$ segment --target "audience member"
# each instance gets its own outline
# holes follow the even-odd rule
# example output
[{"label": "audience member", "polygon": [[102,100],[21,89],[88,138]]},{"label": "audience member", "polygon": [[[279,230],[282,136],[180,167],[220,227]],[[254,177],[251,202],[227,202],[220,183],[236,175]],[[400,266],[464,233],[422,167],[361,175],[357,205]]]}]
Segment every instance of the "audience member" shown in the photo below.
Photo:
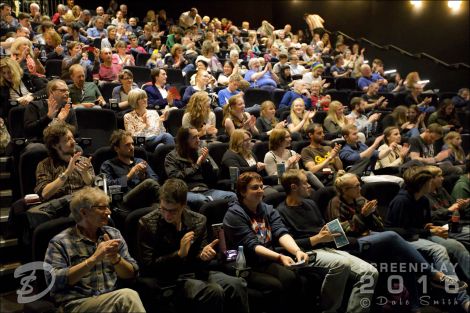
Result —
[{"label": "audience member", "polygon": [[145,137],[145,148],[149,151],[153,151],[161,144],[174,144],[174,140],[171,134],[167,133],[163,123],[168,117],[168,111],[165,112],[160,116],[156,110],[147,110],[148,105],[146,92],[140,89],[134,89],[129,92],[128,101],[129,106],[134,110],[124,115],[124,123],[125,129],[131,133],[131,136],[141,136]]},{"label": "audience member", "polygon": [[120,110],[125,110],[129,108],[128,98],[130,91],[139,88],[137,84],[133,80],[133,72],[128,69],[124,69],[119,73],[118,78],[121,85],[114,87],[111,97],[117,101]]},{"label": "audience member", "polygon": [[129,288],[117,289],[117,279],[131,279],[136,277],[138,272],[138,264],[129,254],[126,242],[117,228],[107,226],[111,212],[108,197],[102,190],[88,187],[73,194],[70,206],[76,225],[66,229],[52,239],[46,251],[45,262],[53,267],[53,274],[46,271],[46,281],[50,283],[55,281],[52,285],[51,294],[56,302],[67,312],[113,311],[146,312],[137,292]]},{"label": "audience member", "polygon": [[215,113],[211,111],[210,104],[210,99],[208,95],[205,91],[200,91],[193,94],[190,99],[182,119],[182,127],[191,127],[197,129],[200,139],[207,140],[215,140],[219,129],[216,128],[216,118]]},{"label": "audience member", "polygon": [[110,141],[110,146],[116,154],[114,158],[107,160],[101,165],[100,172],[106,176],[108,186],[120,186],[120,190],[124,193],[123,201],[124,209],[131,211],[143,207],[147,207],[158,201],[158,191],[160,187],[157,176],[149,164],[144,160],[134,156],[134,141],[131,133],[123,130],[115,130],[111,136]]},{"label": "audience member", "polygon": [[93,82],[85,82],[85,71],[82,65],[78,64],[73,64],[69,69],[70,76],[74,84],[69,85],[69,93],[72,104],[74,108],[100,108],[106,103],[97,85]]},{"label": "audience member", "polygon": [[175,93],[169,92],[167,84],[167,72],[163,69],[156,68],[151,71],[152,84],[147,84],[143,86],[143,91],[144,89],[148,96],[148,102],[149,108],[156,109],[162,109],[174,107],[180,108],[184,106],[180,99],[176,99]]},{"label": "audience member", "polygon": [[166,156],[164,167],[169,178],[175,178],[184,179],[187,184],[189,189],[188,196],[188,204],[191,209],[198,211],[205,202],[221,199],[230,199],[234,200],[236,198],[234,193],[210,188],[215,182],[217,178],[219,169],[217,165],[209,155],[208,147],[200,148],[200,141],[196,128],[187,128],[183,127],[178,130],[176,138],[176,148]]},{"label": "audience member", "polygon": [[286,124],[287,122],[287,127],[289,131],[295,140],[301,140],[306,137],[306,130],[309,125],[313,123],[313,119],[317,111],[310,111],[306,109],[304,101],[302,98],[298,98],[293,101],[290,109],[290,113],[287,117]]},{"label": "audience member", "polygon": [[242,95],[238,94],[239,95],[232,96],[224,107],[224,117],[222,125],[224,125],[225,131],[228,136],[230,136],[234,129],[244,129],[249,131],[253,135],[251,136],[259,135],[259,132],[256,126],[256,117],[245,111],[245,103]]}]

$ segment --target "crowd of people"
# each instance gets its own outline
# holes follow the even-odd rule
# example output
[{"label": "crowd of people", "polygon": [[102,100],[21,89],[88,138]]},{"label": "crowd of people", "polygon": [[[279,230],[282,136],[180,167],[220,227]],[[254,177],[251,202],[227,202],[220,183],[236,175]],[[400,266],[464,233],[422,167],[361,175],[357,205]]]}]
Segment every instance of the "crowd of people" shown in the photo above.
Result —
[{"label": "crowd of people", "polygon": [[[278,30],[266,20],[256,29],[246,20],[239,27],[226,18],[202,16],[195,7],[173,20],[163,11],[149,10],[144,18],[130,14],[127,5],[111,0],[109,8],[83,9],[71,0],[58,5],[52,17],[42,15],[36,2],[30,4],[30,11],[13,16],[11,4],[1,3],[0,118],[0,154],[15,156],[45,147],[49,155],[37,165],[35,192],[43,203],[30,208],[22,198],[13,205],[26,213],[29,230],[55,217],[71,215],[77,224],[59,233],[50,241],[45,260],[53,269],[51,295],[64,312],[110,311],[145,312],[145,306],[134,289],[118,289],[117,278],[128,280],[140,275],[155,277],[163,281],[178,281],[179,298],[198,312],[249,312],[251,307],[248,288],[269,291],[272,308],[285,311],[304,308],[315,292],[320,295],[321,312],[368,312],[374,309],[362,303],[372,301],[380,276],[391,273],[371,264],[420,264],[419,270],[400,273],[409,298],[408,311],[422,312],[417,277],[424,276],[434,288],[445,290],[458,309],[470,312],[470,298],[466,292],[470,278],[470,158],[462,147],[462,133],[469,130],[461,118],[470,110],[470,89],[460,87],[452,98],[440,99],[427,89],[418,72],[385,74],[383,60],[365,63],[365,49],[325,30],[321,16],[305,14],[307,30],[294,32],[289,24]],[[75,140],[79,127],[76,111],[112,109],[124,125],[111,134],[109,147],[114,156],[100,164],[98,173]],[[225,200],[229,208],[222,221],[227,249],[243,248],[250,275],[239,277],[210,266],[220,253],[219,239],[210,242],[202,207],[216,200]],[[113,207],[118,205],[121,216],[145,207],[155,208],[139,220],[137,254],[131,256]],[[379,214],[377,200],[363,197],[360,186],[371,181],[394,181],[402,187],[389,204],[385,215]],[[18,149],[9,136],[9,111],[18,106],[24,107],[24,133],[27,143]],[[345,102],[338,101],[329,87],[342,79],[351,79],[360,93]],[[277,101],[267,100],[247,106],[245,94],[254,89],[283,94]],[[143,153],[151,155],[171,147],[159,164],[136,156],[135,139],[144,137]],[[123,198],[113,201],[95,185],[97,174],[104,174],[108,186],[118,187]],[[327,223],[338,219],[350,244],[338,249],[333,243],[341,233],[330,232]],[[323,208],[313,200],[316,193],[333,187],[337,195]],[[140,60],[151,72],[147,82],[137,81],[132,70]],[[167,131],[172,110],[184,110],[176,135]],[[180,72],[186,86],[170,86],[168,71]],[[273,207],[263,199],[284,192],[286,196]],[[229,142],[217,159],[212,148],[222,142]],[[450,232],[446,226],[459,215],[462,224]],[[10,227],[22,229],[14,215],[17,210],[11,210]],[[55,76],[48,75],[53,60],[61,65]],[[106,99],[103,90],[114,82],[111,98]],[[444,188],[444,180],[451,182],[450,188]],[[302,270],[293,269],[303,262]]]}]

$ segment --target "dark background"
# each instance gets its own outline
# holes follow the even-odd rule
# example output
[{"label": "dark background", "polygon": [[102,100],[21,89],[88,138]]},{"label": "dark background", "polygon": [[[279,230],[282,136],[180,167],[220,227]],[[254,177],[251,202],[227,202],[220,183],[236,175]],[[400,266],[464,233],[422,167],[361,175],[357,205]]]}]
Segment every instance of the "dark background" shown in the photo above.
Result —
[{"label": "dark background", "polygon": [[[464,0],[459,11],[454,14],[447,6],[447,1],[424,1],[420,10],[414,9],[409,1],[302,1],[296,0],[274,1],[259,1],[176,0],[163,2],[143,1],[126,2],[130,12],[139,17],[143,17],[148,9],[158,10],[164,8],[167,12],[167,16],[177,18],[181,12],[186,11],[193,6],[197,7],[201,16],[207,15],[211,17],[225,17],[232,20],[235,25],[240,25],[243,20],[249,21],[252,29],[258,28],[264,18],[280,29],[285,23],[290,23],[294,30],[307,28],[303,18],[303,13],[317,13],[325,19],[325,27],[332,31],[341,31],[355,38],[364,37],[381,45],[392,44],[412,53],[425,52],[449,64],[461,62],[470,64],[470,25],[469,2]],[[470,85],[470,71],[466,69],[449,69],[428,60],[413,59],[394,52],[377,50],[365,44],[367,60],[376,57],[384,58],[385,64],[401,70],[405,76],[407,72],[417,69],[423,78],[427,78],[434,82],[442,82],[438,85],[450,90],[450,82],[461,87]],[[77,1],[75,2],[89,8],[91,1]],[[106,8],[109,1],[96,1],[96,5],[101,4]]]}]

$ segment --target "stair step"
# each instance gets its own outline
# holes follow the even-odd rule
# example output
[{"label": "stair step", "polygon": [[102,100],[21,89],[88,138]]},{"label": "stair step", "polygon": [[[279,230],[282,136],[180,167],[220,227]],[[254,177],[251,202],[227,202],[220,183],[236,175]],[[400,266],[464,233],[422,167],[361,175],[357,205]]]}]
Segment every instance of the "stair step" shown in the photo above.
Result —
[{"label": "stair step", "polygon": [[9,172],[1,172],[0,175],[0,180],[6,180],[10,179],[11,175],[11,173]]},{"label": "stair step", "polygon": [[4,190],[0,190],[0,197],[12,197],[12,191],[11,189],[8,189]]},{"label": "stair step", "polygon": [[18,244],[18,239],[16,238],[8,239],[4,239],[3,236],[0,236],[0,248],[15,246]]},{"label": "stair step", "polygon": [[0,264],[0,276],[2,276],[12,274],[15,270],[17,268],[20,266],[21,266],[21,262],[11,262],[13,263]]},{"label": "stair step", "polygon": [[9,171],[12,169],[12,157],[0,157],[0,172]]},{"label": "stair step", "polygon": [[9,208],[7,207],[3,207],[5,208],[0,208],[0,223],[6,222],[8,220],[9,212]]}]

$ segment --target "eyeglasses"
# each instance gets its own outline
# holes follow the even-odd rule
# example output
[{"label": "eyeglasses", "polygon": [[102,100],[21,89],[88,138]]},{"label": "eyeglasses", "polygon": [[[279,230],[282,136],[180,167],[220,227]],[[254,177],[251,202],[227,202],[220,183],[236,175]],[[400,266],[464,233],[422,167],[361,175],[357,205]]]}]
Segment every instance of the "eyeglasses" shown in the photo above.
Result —
[{"label": "eyeglasses", "polygon": [[67,89],[53,89],[53,91],[59,91],[63,93],[67,93],[70,91]]},{"label": "eyeglasses", "polygon": [[121,78],[121,80],[133,80],[133,78],[131,77],[125,77]]}]

